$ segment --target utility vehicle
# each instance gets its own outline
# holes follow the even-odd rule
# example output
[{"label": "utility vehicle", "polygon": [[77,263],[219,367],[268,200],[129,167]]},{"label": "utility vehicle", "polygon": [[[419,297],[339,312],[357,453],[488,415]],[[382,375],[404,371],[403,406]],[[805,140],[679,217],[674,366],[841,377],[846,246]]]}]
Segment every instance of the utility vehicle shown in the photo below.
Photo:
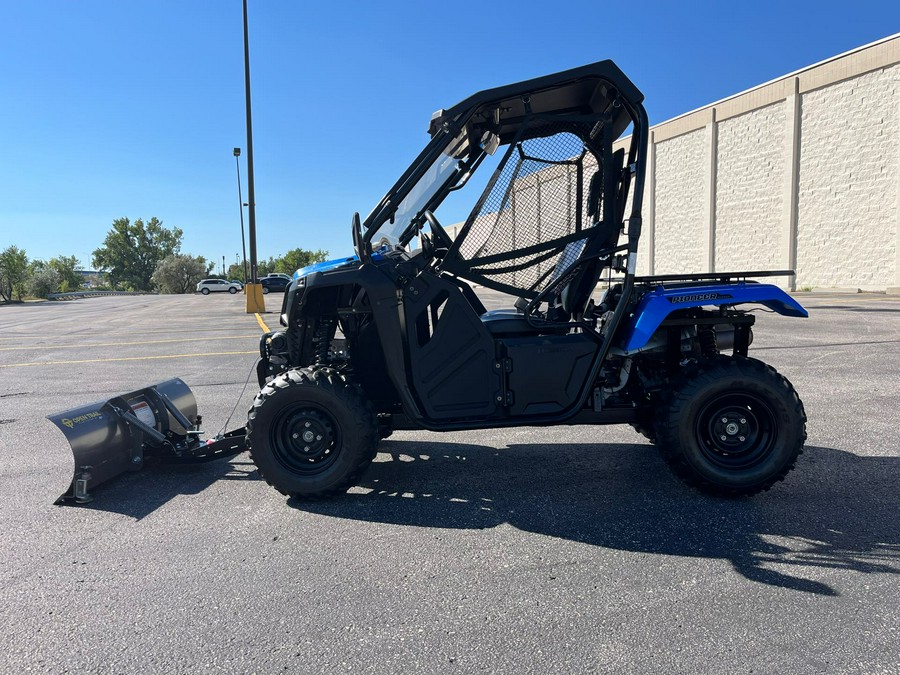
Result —
[{"label": "utility vehicle", "polygon": [[[282,301],[281,329],[262,336],[257,374],[260,387],[244,427],[207,442],[201,441],[196,403],[187,385],[178,379],[49,417],[68,438],[75,456],[75,476],[68,497],[87,502],[90,488],[124,471],[141,468],[145,453],[176,461],[205,461],[231,456],[247,447],[263,478],[284,494],[306,499],[338,493],[353,485],[375,456],[379,440],[402,428],[444,431],[522,426],[630,424],[657,445],[667,464],[688,484],[714,495],[749,495],[771,487],[792,469],[805,441],[805,411],[791,384],[771,367],[749,357],[754,303],[786,316],[805,317],[808,313],[782,289],[757,279],[793,274],[787,271],[636,276],[647,160],[648,123],[641,93],[610,60],[594,64],[481,92],[431,116],[429,143],[363,222],[357,213],[350,226],[355,256],[298,269]],[[473,286],[507,293],[509,308],[487,311]],[[436,217],[439,209],[463,221],[451,237]],[[468,196],[466,210],[454,210]]]},{"label": "utility vehicle", "polygon": [[[636,276],[647,153],[648,125],[642,94],[610,60],[478,93],[430,119],[430,142],[364,221],[354,215],[351,230],[356,256],[300,269],[283,301],[280,330],[264,335],[260,343],[259,392],[248,415],[247,444],[261,475],[280,492],[300,498],[337,494],[353,484],[375,456],[378,441],[396,429],[454,430],[566,424],[631,424],[657,445],[668,465],[688,484],[715,495],[749,495],[769,488],[793,467],[805,440],[805,411],[791,384],[772,368],[748,356],[754,317],[746,305],[756,303],[787,316],[806,317],[806,311],[779,287],[755,281],[761,277],[790,275],[789,271]],[[441,225],[435,213],[453,193],[475,185],[474,173],[489,164],[494,165],[469,202],[475,204],[453,238]],[[499,290],[510,295],[510,308],[487,312],[472,285]]]}]

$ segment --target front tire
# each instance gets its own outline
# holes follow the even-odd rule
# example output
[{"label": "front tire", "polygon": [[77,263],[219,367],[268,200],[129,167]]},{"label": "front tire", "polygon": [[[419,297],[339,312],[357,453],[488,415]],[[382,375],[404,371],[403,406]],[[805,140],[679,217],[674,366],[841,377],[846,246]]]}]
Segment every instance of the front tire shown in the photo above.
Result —
[{"label": "front tire", "polygon": [[267,286],[263,286],[262,291],[263,294],[269,294],[269,289]]},{"label": "front tire", "polygon": [[208,295],[210,292],[211,291],[207,288],[203,288],[201,291],[201,294],[206,295]]},{"label": "front tire", "polygon": [[234,287],[230,287],[229,289],[229,293],[232,294],[232,295],[237,293],[237,289]]},{"label": "front tire", "polygon": [[806,439],[806,416],[802,403],[792,385],[771,367],[757,360],[737,356],[712,359],[684,375],[658,410],[656,422],[657,444],[663,457],[675,474],[690,486],[715,496],[747,496],[766,490],[785,477],[793,467]]},{"label": "front tire", "polygon": [[264,386],[257,396],[249,412],[247,427],[247,441],[251,457],[265,480],[282,494],[298,498],[317,498],[344,492],[354,484],[376,455],[378,436],[375,416],[361,389],[330,368],[311,368],[286,371]]}]

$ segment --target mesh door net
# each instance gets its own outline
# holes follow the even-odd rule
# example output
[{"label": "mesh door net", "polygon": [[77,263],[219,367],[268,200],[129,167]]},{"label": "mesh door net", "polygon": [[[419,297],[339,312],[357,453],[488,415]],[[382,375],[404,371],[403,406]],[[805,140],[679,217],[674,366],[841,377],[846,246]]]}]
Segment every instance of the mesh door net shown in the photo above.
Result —
[{"label": "mesh door net", "polygon": [[594,153],[571,127],[558,126],[530,130],[528,138],[511,145],[476,207],[466,222],[457,253],[467,271],[481,277],[490,285],[534,296],[557,278],[567,266],[577,259],[591,233],[589,228],[602,217],[599,180],[592,180],[597,173],[598,161]]}]

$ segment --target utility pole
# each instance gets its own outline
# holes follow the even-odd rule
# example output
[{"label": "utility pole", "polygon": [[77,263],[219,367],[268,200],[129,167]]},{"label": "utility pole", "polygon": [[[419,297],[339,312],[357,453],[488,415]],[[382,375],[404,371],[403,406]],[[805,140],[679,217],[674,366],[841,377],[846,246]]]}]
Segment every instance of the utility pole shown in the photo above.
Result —
[{"label": "utility pole", "polygon": [[256,235],[255,196],[252,131],[249,43],[249,33],[247,0],[243,0],[244,71],[245,77],[246,117],[247,147],[249,228],[250,250],[250,274],[251,280],[246,297],[248,313],[264,312],[265,308],[261,286],[258,283]]}]

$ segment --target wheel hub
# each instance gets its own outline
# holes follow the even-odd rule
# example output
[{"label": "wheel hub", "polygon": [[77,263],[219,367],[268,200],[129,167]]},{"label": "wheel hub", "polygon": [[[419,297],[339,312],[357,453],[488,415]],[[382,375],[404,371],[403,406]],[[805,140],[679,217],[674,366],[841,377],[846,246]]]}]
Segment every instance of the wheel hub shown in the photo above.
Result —
[{"label": "wheel hub", "polygon": [[710,401],[705,407],[698,419],[698,431],[704,452],[710,460],[721,466],[734,469],[748,467],[763,459],[771,451],[775,424],[772,414],[762,402],[754,396],[741,394],[729,394]]},{"label": "wheel hub", "polygon": [[295,471],[302,473],[316,472],[331,464],[336,455],[336,434],[331,418],[323,411],[313,408],[295,408],[284,413],[273,426],[274,445],[276,452],[283,464]]},{"label": "wheel hub", "polygon": [[745,442],[752,432],[753,423],[747,418],[751,416],[748,411],[744,410],[740,411],[731,410],[722,412],[716,417],[712,430],[712,434],[721,442],[731,446],[736,446]]}]

